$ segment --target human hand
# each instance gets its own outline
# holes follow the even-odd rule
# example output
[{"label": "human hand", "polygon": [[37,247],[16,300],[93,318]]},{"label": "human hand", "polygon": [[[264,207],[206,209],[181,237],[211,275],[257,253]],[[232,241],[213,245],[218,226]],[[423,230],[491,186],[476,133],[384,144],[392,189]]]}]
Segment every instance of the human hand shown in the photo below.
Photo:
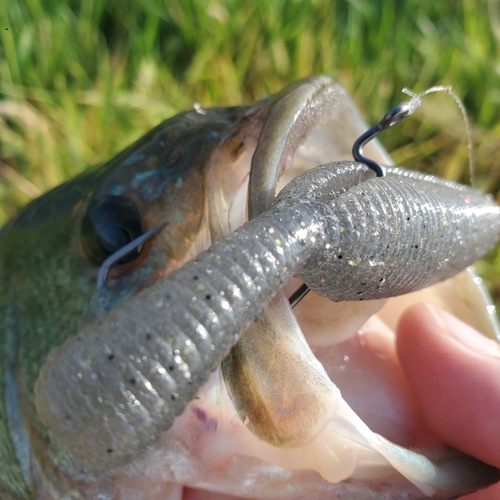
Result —
[{"label": "human hand", "polygon": [[[416,396],[423,418],[432,430],[447,444],[500,469],[500,345],[486,338],[451,315],[433,306],[420,304],[410,307],[403,315],[398,326],[397,339],[397,352],[407,378]],[[481,491],[461,498],[463,500],[498,500],[500,496],[500,483]]]}]

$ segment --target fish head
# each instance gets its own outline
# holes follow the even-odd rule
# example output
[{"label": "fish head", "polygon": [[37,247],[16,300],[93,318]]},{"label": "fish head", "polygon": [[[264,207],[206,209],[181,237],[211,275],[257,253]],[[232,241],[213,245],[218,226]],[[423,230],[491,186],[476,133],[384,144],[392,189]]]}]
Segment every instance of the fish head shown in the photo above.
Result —
[{"label": "fish head", "polygon": [[[267,104],[266,100],[251,107],[218,108],[185,112],[155,128],[131,147],[103,166],[99,187],[92,192],[78,211],[74,241],[85,259],[95,266],[100,266],[111,254],[145,232],[161,225],[162,229],[158,236],[147,241],[139,248],[110,267],[107,282],[100,294],[101,306],[108,310],[193,258],[210,244],[210,234],[207,197],[217,177],[217,193],[234,192],[234,184],[243,184],[249,168],[241,168],[241,158],[253,150],[261,128]],[[227,210],[228,217],[233,211]]]},{"label": "fish head", "polygon": [[[211,187],[213,177],[218,176],[218,192],[232,191],[234,182],[242,183],[248,175],[248,165],[241,175],[235,167],[227,177],[224,167],[211,161],[214,151],[226,151],[231,160],[244,155],[246,145],[253,150],[261,128],[267,100],[250,107],[219,108],[185,112],[161,124],[107,163],[88,171],[46,194],[26,207],[1,231],[3,283],[15,277],[16,283],[35,281],[41,272],[47,289],[61,289],[61,297],[82,294],[82,308],[88,307],[88,296],[94,294],[98,269],[107,257],[126,243],[160,224],[164,224],[160,235],[148,241],[138,250],[120,260],[109,269],[110,286],[121,298],[108,299],[110,308],[192,258],[210,243],[206,202],[206,193]],[[57,261],[59,272],[46,267]],[[34,293],[44,288],[41,282],[33,288]],[[68,305],[61,301],[59,313]],[[24,299],[29,292],[18,292]],[[59,276],[59,282],[52,283]]]},{"label": "fish head", "polygon": [[[34,385],[49,354],[93,320],[114,309],[192,259],[202,251],[247,220],[248,189],[269,198],[265,186],[281,186],[306,169],[328,161],[349,159],[351,145],[367,128],[344,89],[331,79],[320,77],[296,84],[272,99],[265,99],[253,106],[188,111],[163,123],[109,162],[66,183],[28,205],[0,234],[3,331],[5,350],[0,366],[6,374],[5,394],[0,405],[0,447],[6,450],[5,466],[0,474],[0,492],[15,498],[29,498],[34,490],[42,499],[75,498],[179,500],[210,498],[208,491],[248,498],[350,498],[373,499],[381,494],[421,498],[422,493],[391,468],[386,459],[367,454],[361,469],[372,460],[380,467],[363,475],[353,464],[353,456],[365,458],[366,437],[341,442],[346,451],[332,462],[333,450],[323,432],[329,422],[314,421],[318,432],[312,437],[302,422],[312,421],[308,406],[299,408],[303,419],[286,419],[297,439],[292,445],[282,433],[259,434],[256,423],[263,416],[260,410],[248,415],[248,391],[234,392],[234,381],[241,382],[240,376],[216,370],[183,413],[146,453],[131,462],[108,470],[94,470],[79,463],[54,439],[41,420],[35,402]],[[265,321],[279,323],[298,353],[280,362],[295,384],[301,374],[321,379],[326,396],[338,394],[327,379],[334,380],[346,393],[375,392],[367,378],[351,385],[348,367],[367,356],[367,364],[384,374],[377,380],[395,389],[396,399],[407,391],[395,361],[393,333],[375,321],[363,330],[363,325],[384,303],[336,307],[311,293],[296,310],[298,323],[275,314]],[[126,242],[164,223],[160,233],[111,267],[105,285],[97,289],[97,277],[101,264]],[[414,446],[408,436],[422,424],[411,413],[414,405],[409,397],[398,417],[411,423],[396,433],[392,421],[372,424],[402,446]],[[265,335],[260,346],[254,344],[267,327],[248,337],[245,348],[257,358],[268,360]],[[367,153],[382,163],[391,164],[390,158],[376,142],[366,147]],[[403,306],[397,306],[385,313],[386,323],[393,328]],[[274,172],[274,179],[252,179],[251,172]],[[331,324],[345,324],[347,329],[333,334]],[[268,398],[282,396],[273,383]],[[278,413],[291,412],[290,406],[277,404]],[[332,350],[332,337],[337,336],[333,344],[345,344],[344,350]],[[267,363],[263,379],[273,379],[272,372]],[[355,408],[370,419],[370,408]],[[289,293],[299,283],[292,281],[287,285]],[[255,211],[262,202],[251,199]],[[380,362],[381,352],[388,363]],[[242,357],[239,366],[248,366]]]},{"label": "fish head", "polygon": [[[41,367],[50,351],[95,318],[123,302],[192,258],[211,243],[206,194],[215,171],[220,173],[225,167],[211,160],[215,154],[234,165],[256,145],[268,101],[264,99],[256,105],[188,111],[164,122],[107,163],[87,171],[35,200],[19,212],[0,232],[1,257],[0,266],[1,285],[0,302],[3,316],[2,339],[5,349],[0,357],[0,367],[9,374],[8,401],[1,397],[0,409],[4,447],[9,452],[0,482],[5,491],[27,491],[36,489],[34,476],[29,473],[31,458],[24,457],[8,435],[15,435],[14,443],[22,443],[35,457],[35,450],[41,451],[35,462],[58,463],[65,460],[39,420],[33,401],[33,387]],[[164,225],[160,235],[146,242],[138,249],[113,265],[103,286],[97,289],[98,272],[103,262],[121,246],[160,224]],[[233,169],[232,175],[219,178],[219,192],[231,191],[235,182],[241,184],[248,178],[249,164],[243,169]],[[24,476],[18,474],[14,486],[9,486],[19,460]],[[14,416],[23,406],[26,419],[20,422]]]}]

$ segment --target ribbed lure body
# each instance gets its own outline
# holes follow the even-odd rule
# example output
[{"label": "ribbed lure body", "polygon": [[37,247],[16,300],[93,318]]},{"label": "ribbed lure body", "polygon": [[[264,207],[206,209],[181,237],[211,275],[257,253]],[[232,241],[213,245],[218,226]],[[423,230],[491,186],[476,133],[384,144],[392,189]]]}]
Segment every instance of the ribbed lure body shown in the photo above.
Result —
[{"label": "ribbed lure body", "polygon": [[294,180],[281,192],[272,209],[238,229],[192,261],[85,328],[52,353],[41,371],[36,387],[37,408],[45,424],[75,459],[91,469],[108,470],[124,465],[144,452],[183,410],[201,385],[227,354],[241,332],[262,315],[268,302],[292,275],[300,277],[315,291],[333,300],[363,300],[395,296],[425,287],[452,276],[484,255],[498,240],[500,229],[500,211],[491,199],[467,187],[399,169],[389,169],[387,177],[375,179],[366,166],[345,162],[318,167]]},{"label": "ribbed lure body", "polygon": [[323,194],[349,190],[331,202],[331,210],[323,221],[325,228],[335,228],[331,233],[332,237],[298,275],[316,292],[334,301],[365,300],[394,297],[438,283],[456,274],[488,252],[499,238],[498,209],[492,198],[470,188],[432,176],[397,168],[388,168],[387,177],[360,182],[371,178],[371,173],[354,164],[342,163],[333,169],[327,164],[294,180],[278,196],[276,206],[292,204],[303,195],[307,201],[326,200],[330,195]]},{"label": "ribbed lure body", "polygon": [[[263,315],[267,302],[291,276],[291,263],[299,263],[311,251],[296,234],[304,232],[299,222],[306,221],[308,228],[312,225],[311,217],[296,209],[242,227],[186,265],[126,302],[126,308],[120,306],[84,329],[51,354],[38,379],[35,391],[38,411],[52,432],[78,461],[92,468],[107,469],[122,465],[133,459],[164,430],[168,428],[236,341],[240,332]],[[276,239],[283,241],[282,245],[276,245]]]}]

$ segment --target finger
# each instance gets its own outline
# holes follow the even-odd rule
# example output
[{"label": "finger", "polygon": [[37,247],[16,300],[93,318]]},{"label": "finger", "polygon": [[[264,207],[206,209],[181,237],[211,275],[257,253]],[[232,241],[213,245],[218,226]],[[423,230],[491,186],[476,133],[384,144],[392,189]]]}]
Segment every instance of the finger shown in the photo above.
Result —
[{"label": "finger", "polygon": [[397,352],[406,376],[415,393],[423,417],[429,427],[446,443],[492,465],[500,467],[500,348],[496,342],[489,340],[451,315],[435,307],[421,304],[409,308],[402,317],[398,327]]}]

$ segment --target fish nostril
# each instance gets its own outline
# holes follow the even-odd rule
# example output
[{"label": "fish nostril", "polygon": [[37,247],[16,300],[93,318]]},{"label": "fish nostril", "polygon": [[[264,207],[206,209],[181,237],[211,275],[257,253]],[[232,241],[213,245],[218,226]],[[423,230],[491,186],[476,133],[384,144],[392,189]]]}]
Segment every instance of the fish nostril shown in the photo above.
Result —
[{"label": "fish nostril", "polygon": [[183,149],[180,145],[174,149],[165,152],[162,157],[162,164],[169,170],[174,168],[181,162],[184,155]]}]

